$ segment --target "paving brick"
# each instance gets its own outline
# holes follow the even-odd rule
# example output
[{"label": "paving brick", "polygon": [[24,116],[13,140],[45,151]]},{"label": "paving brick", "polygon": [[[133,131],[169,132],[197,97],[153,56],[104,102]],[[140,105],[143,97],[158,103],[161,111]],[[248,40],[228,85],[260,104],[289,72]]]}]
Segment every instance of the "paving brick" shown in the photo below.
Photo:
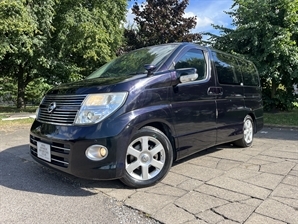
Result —
[{"label": "paving brick", "polygon": [[245,148],[241,153],[251,156],[255,156],[258,155],[265,150],[263,149],[265,148],[247,148],[247,151]]},{"label": "paving brick", "polygon": [[255,156],[254,159],[257,159],[267,161],[274,163],[283,162],[286,160],[284,159],[273,157],[268,156],[264,155],[257,155],[259,156]]},{"label": "paving brick", "polygon": [[214,170],[217,166],[217,165],[221,159],[211,157],[207,156],[203,157],[201,157],[195,158],[190,160],[189,163],[205,167],[214,168]]},{"label": "paving brick", "polygon": [[238,222],[236,222],[229,220],[224,220],[217,223],[218,224],[238,224]]},{"label": "paving brick", "polygon": [[279,197],[288,198],[297,199],[298,201],[298,187],[290,185],[282,184],[280,184],[272,193],[271,195],[274,197],[275,196]]},{"label": "paving brick", "polygon": [[208,211],[205,211],[196,215],[196,216],[205,221],[208,223],[217,223],[224,220],[224,217],[220,215],[219,215],[214,212],[210,210],[206,210]]},{"label": "paving brick", "polygon": [[184,182],[189,179],[191,179],[187,177],[179,174],[174,173],[170,171],[167,175],[162,181],[162,183],[167,184],[172,186],[176,186]]},{"label": "paving brick", "polygon": [[110,192],[106,192],[109,196],[113,197],[117,200],[119,201],[123,201],[127,199],[129,197],[135,193],[136,193],[136,191],[131,189],[116,189]]},{"label": "paving brick", "polygon": [[236,167],[238,168],[234,168],[225,173],[223,176],[226,176],[235,179],[239,180],[243,180],[260,175],[261,173],[257,171],[250,170],[248,169],[240,168]]},{"label": "paving brick", "polygon": [[292,207],[296,209],[297,211],[298,209],[298,201],[297,199],[289,198],[280,197],[276,196],[272,196],[274,197],[270,197],[273,199],[287,205]]},{"label": "paving brick", "polygon": [[132,207],[132,208],[140,210],[151,215],[153,215],[158,211],[165,207],[167,205],[174,202],[177,198],[178,197],[153,194],[151,192],[151,194],[144,192],[138,192],[134,194],[130,197],[131,198],[126,199],[125,204],[128,206]]},{"label": "paving brick", "polygon": [[253,164],[249,163],[243,163],[238,167],[241,168],[249,170],[256,171],[258,171],[256,172],[260,171],[260,165]]},{"label": "paving brick", "polygon": [[175,201],[175,204],[180,207],[188,211],[193,214],[196,214],[215,207],[228,203],[226,200],[221,199],[211,196],[207,195],[197,192],[189,192],[187,194]]},{"label": "paving brick", "polygon": [[151,189],[145,192],[150,193],[164,195],[174,196],[176,197],[180,197],[186,194],[187,192],[184,190],[183,190],[175,187],[164,185],[166,186],[163,186]]},{"label": "paving brick", "polygon": [[268,217],[288,223],[293,224],[297,224],[298,216],[298,212],[293,208],[277,201],[271,199],[267,199],[256,209],[256,213],[258,213]]},{"label": "paving brick", "polygon": [[284,176],[272,174],[265,173],[261,173],[260,175],[247,179],[245,179],[245,182],[249,183],[272,190],[276,188],[279,183],[281,182],[284,177]]},{"label": "paving brick", "polygon": [[255,209],[255,207],[248,205],[235,202],[236,203],[232,203],[224,205],[214,209],[217,213],[222,214],[223,216],[228,218],[228,219],[242,223],[252,214]]},{"label": "paving brick", "polygon": [[242,162],[245,162],[252,158],[252,156],[246,155],[236,151],[240,149],[227,149],[218,151],[208,155],[217,158],[225,159],[230,160]]},{"label": "paving brick", "polygon": [[222,170],[226,171],[238,166],[242,163],[239,162],[225,159],[221,159],[217,165],[216,169]]},{"label": "paving brick", "polygon": [[207,224],[205,221],[197,219],[196,219],[189,221],[182,224]]},{"label": "paving brick", "polygon": [[292,152],[284,151],[281,149],[276,148],[275,150],[268,150],[263,152],[262,155],[265,155],[273,157],[288,159],[297,159],[298,155],[298,153]]},{"label": "paving brick", "polygon": [[237,193],[227,190],[212,186],[204,184],[197,188],[195,190],[199,192],[213,196],[232,202],[236,201],[240,201],[251,198],[249,196]]},{"label": "paving brick", "polygon": [[275,174],[287,175],[295,165],[295,163],[284,161],[283,162],[271,163],[272,164],[261,165],[261,167],[260,171],[263,172]]},{"label": "paving brick", "polygon": [[291,185],[298,187],[298,178],[297,176],[293,176],[289,175],[285,177],[282,182],[286,184]]},{"label": "paving brick", "polygon": [[176,206],[172,204],[170,204],[158,211],[157,210],[156,214],[152,217],[164,223],[178,224],[187,222],[195,219],[195,216]]},{"label": "paving brick", "polygon": [[253,158],[247,161],[248,165],[249,164],[261,165],[273,163],[270,161],[264,160]]},{"label": "paving brick", "polygon": [[242,203],[256,207],[260,205],[263,201],[259,199],[253,198],[248,198],[250,199],[240,201],[240,203]]},{"label": "paving brick", "polygon": [[249,217],[249,219],[244,223],[247,224],[285,224],[285,222],[280,221],[272,219],[272,218],[267,217],[257,214],[253,213],[255,214],[251,214],[253,215]]},{"label": "paving brick", "polygon": [[180,174],[196,179],[203,181],[207,181],[212,179],[218,176],[219,176],[224,172],[215,169],[204,167],[199,166],[191,164],[185,163],[184,165],[176,168],[177,167],[173,167],[171,171],[176,173]]},{"label": "paving brick", "polygon": [[295,176],[298,177],[298,170],[291,170],[289,173],[289,175]]},{"label": "paving brick", "polygon": [[256,198],[263,199],[267,198],[267,197],[271,192],[271,191],[254,185],[230,178],[226,177],[219,177],[217,178],[212,180],[208,182],[208,184],[216,186],[222,188],[232,191],[240,193],[251,196]]},{"label": "paving brick", "polygon": [[192,191],[199,186],[203,184],[204,184],[204,182],[194,179],[189,179],[185,181],[176,187],[179,187],[177,188],[183,189],[188,191]]},{"label": "paving brick", "polygon": [[135,190],[138,192],[146,192],[152,189],[154,189],[162,186],[166,186],[166,185],[160,182],[155,185],[149,187],[143,188],[139,188]]},{"label": "paving brick", "polygon": [[[278,147],[277,147],[270,149],[278,152],[289,152],[296,153],[298,157],[298,144],[294,145],[295,144],[289,144],[289,142],[285,142],[285,144],[279,144]],[[296,158],[297,160],[297,157]]]}]

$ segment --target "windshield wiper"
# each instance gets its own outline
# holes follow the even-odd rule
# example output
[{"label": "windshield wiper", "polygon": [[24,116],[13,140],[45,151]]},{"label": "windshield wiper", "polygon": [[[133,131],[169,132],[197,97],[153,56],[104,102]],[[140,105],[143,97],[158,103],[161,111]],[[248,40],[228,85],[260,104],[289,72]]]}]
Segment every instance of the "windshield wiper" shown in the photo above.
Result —
[{"label": "windshield wiper", "polygon": [[131,76],[136,75],[146,74],[148,73],[144,71],[142,72],[134,72],[127,75]]}]

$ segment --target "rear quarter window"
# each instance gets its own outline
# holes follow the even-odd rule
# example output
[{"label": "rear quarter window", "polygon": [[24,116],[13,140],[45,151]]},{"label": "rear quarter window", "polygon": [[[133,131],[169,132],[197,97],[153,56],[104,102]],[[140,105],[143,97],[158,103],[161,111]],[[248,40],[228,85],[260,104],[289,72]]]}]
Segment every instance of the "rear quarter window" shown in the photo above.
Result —
[{"label": "rear quarter window", "polygon": [[237,85],[241,85],[242,81],[242,79],[240,67],[237,61],[234,57],[227,54],[216,52],[213,51],[212,54],[216,69],[217,73],[218,81],[220,84]]},{"label": "rear quarter window", "polygon": [[243,78],[243,84],[246,86],[259,86],[259,78],[258,73],[253,63],[249,61],[239,60],[239,63],[240,65]]}]

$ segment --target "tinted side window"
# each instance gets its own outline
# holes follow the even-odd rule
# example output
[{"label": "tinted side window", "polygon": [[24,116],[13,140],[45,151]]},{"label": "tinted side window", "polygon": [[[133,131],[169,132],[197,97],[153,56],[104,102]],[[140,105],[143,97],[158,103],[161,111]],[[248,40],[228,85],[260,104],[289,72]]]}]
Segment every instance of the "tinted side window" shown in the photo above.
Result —
[{"label": "tinted side window", "polygon": [[222,53],[216,52],[212,52],[215,65],[217,72],[218,80],[220,84],[240,85],[242,82],[242,78],[240,68],[238,64],[236,59],[232,56]]},{"label": "tinted side window", "polygon": [[185,53],[178,61],[175,66],[175,69],[184,68],[195,68],[197,69],[198,79],[196,80],[201,80],[206,78],[207,74],[206,69],[206,63],[203,51],[199,50],[195,49],[197,50],[191,50]]},{"label": "tinted side window", "polygon": [[240,63],[243,79],[243,84],[249,86],[259,86],[259,79],[258,74],[255,68],[255,67],[252,62],[239,60],[239,65]]}]

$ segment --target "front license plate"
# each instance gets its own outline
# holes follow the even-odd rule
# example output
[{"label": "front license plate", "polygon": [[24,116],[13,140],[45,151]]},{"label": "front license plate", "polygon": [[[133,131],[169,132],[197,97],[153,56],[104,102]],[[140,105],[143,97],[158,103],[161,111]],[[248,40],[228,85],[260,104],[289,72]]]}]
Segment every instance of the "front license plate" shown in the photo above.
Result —
[{"label": "front license plate", "polygon": [[51,145],[47,144],[41,142],[37,142],[37,156],[42,159],[47,160],[45,161],[51,162],[51,151],[50,146]]}]

